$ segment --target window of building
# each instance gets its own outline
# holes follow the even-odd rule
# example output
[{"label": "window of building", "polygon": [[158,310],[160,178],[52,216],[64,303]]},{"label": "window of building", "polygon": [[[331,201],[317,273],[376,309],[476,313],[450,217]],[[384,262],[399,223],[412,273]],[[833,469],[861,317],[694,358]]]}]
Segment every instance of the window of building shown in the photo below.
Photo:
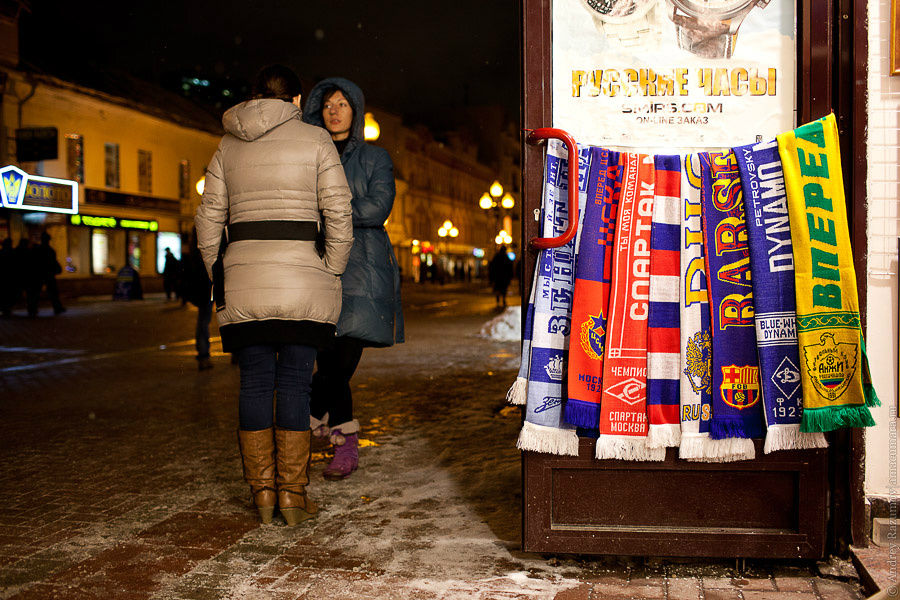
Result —
[{"label": "window of building", "polygon": [[191,179],[190,172],[190,160],[181,160],[179,166],[179,199],[190,199],[190,180]]},{"label": "window of building", "polygon": [[157,235],[157,259],[156,263],[157,272],[161,274],[164,272],[165,264],[165,250],[169,249],[176,259],[181,259],[181,240],[178,233],[170,232],[159,232]]},{"label": "window of building", "polygon": [[152,152],[145,150],[138,150],[138,175],[139,191],[145,193],[152,193]]},{"label": "window of building", "polygon": [[68,134],[66,137],[66,144],[67,178],[76,181],[80,183],[84,183],[84,174],[83,137],[78,134]]},{"label": "window of building", "polygon": [[109,243],[107,231],[99,229],[93,229],[91,236],[91,265],[93,274],[102,274],[108,272],[107,268],[109,264]]},{"label": "window of building", "polygon": [[104,147],[105,149],[105,187],[114,188],[118,189],[120,186],[120,181],[119,174],[120,170],[119,153],[119,145],[112,143],[106,143]]}]

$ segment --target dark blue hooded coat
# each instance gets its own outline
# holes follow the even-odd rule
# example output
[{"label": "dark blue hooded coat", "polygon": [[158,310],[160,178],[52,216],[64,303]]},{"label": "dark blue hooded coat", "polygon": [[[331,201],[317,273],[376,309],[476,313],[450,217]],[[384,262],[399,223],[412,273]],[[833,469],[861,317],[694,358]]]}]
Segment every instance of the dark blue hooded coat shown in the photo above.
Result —
[{"label": "dark blue hooded coat", "polygon": [[322,112],[325,90],[334,87],[340,88],[354,112],[349,141],[340,157],[352,195],[353,244],[348,264],[342,278],[342,308],[337,327],[337,334],[361,339],[371,346],[387,346],[404,341],[404,329],[400,293],[400,280],[397,260],[383,224],[391,213],[395,195],[395,184],[392,161],[387,150],[364,143],[364,97],[360,88],[350,81],[342,78],[328,78],[319,83],[311,90],[304,107],[302,121],[325,128]]}]

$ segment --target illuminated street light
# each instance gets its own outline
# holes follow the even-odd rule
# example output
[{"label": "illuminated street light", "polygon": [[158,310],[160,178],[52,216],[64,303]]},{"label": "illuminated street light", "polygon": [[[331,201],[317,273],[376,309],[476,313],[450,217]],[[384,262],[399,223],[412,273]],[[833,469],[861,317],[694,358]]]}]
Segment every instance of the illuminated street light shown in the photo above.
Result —
[{"label": "illuminated street light", "polygon": [[455,227],[451,227],[448,232],[450,236],[451,237],[456,238],[459,234],[459,229]]},{"label": "illuminated street light", "polygon": [[199,179],[196,183],[195,187],[198,193],[198,194],[202,196],[205,188],[205,176]]},{"label": "illuminated street light", "polygon": [[505,209],[512,209],[515,205],[514,199],[511,194],[507,193],[503,196],[501,202],[501,206]]},{"label": "illuminated street light", "polygon": [[487,210],[491,209],[494,205],[494,201],[486,191],[482,196],[479,201],[479,205],[481,209]]},{"label": "illuminated street light", "polygon": [[491,186],[489,191],[491,196],[496,199],[501,197],[503,194],[503,188],[499,181],[495,180]]},{"label": "illuminated street light", "polygon": [[364,139],[367,141],[373,141],[378,139],[380,135],[380,127],[374,116],[370,111],[364,114]]},{"label": "illuminated street light", "polygon": [[449,231],[453,226],[452,222],[449,220],[445,220],[442,225],[444,229]]}]

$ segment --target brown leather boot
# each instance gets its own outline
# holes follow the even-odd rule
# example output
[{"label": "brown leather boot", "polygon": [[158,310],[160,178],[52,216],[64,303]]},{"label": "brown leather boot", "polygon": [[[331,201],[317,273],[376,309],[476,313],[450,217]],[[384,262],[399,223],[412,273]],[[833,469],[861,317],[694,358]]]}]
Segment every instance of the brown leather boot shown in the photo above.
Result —
[{"label": "brown leather boot", "polygon": [[238,435],[243,465],[244,478],[250,485],[252,498],[264,525],[271,522],[276,502],[275,473],[275,450],[272,427],[263,430],[253,431],[239,430]]},{"label": "brown leather boot", "polygon": [[311,432],[286,430],[276,427],[275,434],[277,453],[277,484],[279,509],[290,527],[302,521],[311,518],[318,512],[318,508],[314,502],[307,497],[305,487],[309,482],[308,472],[310,460],[310,450]]}]

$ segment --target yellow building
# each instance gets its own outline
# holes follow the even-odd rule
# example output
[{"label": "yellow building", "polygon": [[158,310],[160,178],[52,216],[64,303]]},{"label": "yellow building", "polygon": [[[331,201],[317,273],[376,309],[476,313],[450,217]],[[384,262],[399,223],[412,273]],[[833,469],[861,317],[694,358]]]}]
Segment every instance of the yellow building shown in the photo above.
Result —
[{"label": "yellow building", "polygon": [[[155,94],[153,105],[114,96],[45,75],[0,67],[0,78],[3,82],[0,130],[0,168],[13,164],[26,174],[78,182],[77,214],[0,208],[0,239],[10,236],[16,245],[22,237],[36,243],[44,230],[51,235],[51,242],[63,268],[59,285],[68,294],[109,293],[117,271],[129,262],[141,273],[145,289],[158,290],[161,259],[167,246],[179,257],[200,196],[195,186],[216,148],[221,135],[216,117],[184,109],[184,100],[147,85],[147,93]],[[34,160],[36,155],[26,156],[28,139],[56,130],[55,157]],[[54,154],[52,139],[48,139],[40,157]],[[173,106],[167,111],[158,107],[169,95]]]}]

